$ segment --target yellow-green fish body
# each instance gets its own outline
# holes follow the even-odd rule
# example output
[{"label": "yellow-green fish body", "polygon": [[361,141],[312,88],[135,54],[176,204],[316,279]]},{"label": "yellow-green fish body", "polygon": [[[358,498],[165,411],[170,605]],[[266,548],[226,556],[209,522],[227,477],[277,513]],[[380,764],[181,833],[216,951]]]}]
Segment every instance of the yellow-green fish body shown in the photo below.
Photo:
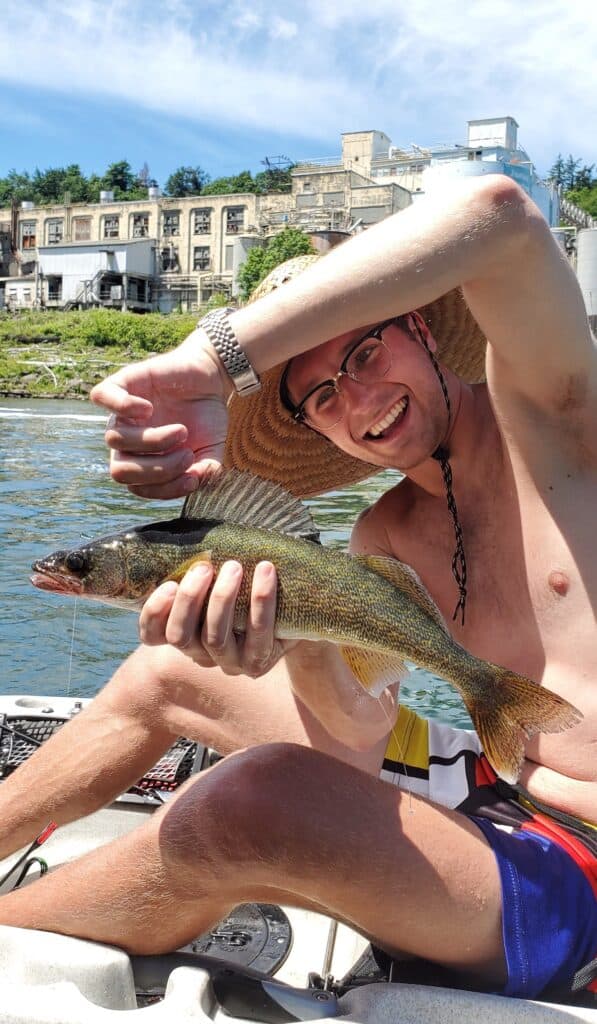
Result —
[{"label": "yellow-green fish body", "polygon": [[316,543],[313,523],[305,507],[276,486],[235,471],[217,474],[186,500],[180,519],[157,523],[105,537],[68,552],[60,551],[34,564],[33,583],[43,589],[79,594],[126,607],[140,607],[149,594],[166,579],[179,580],[197,560],[209,561],[217,571],[230,558],[241,562],[245,571],[235,609],[234,629],[241,633],[245,628],[254,567],[263,559],[276,566],[278,582],[275,636],[335,642],[358,679],[374,695],[401,676],[406,659],[452,682],[463,697],[489,760],[504,779],[516,780],[524,754],[523,738],[538,731],[555,732],[575,724],[581,715],[561,697],[512,672],[472,656],[451,637],[433,601],[411,568],[395,560],[374,556],[352,556]]}]

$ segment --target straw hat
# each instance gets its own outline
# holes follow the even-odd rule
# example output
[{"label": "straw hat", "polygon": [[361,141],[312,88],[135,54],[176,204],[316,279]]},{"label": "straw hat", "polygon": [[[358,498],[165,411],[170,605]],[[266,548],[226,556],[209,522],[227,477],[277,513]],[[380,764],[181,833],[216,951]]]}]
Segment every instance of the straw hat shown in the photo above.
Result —
[{"label": "straw hat", "polygon": [[[225,465],[252,472],[257,475],[277,482],[298,497],[308,497],[345,486],[379,472],[382,468],[347,455],[322,436],[295,422],[280,400],[279,385],[285,362],[268,370],[261,375],[262,389],[247,397],[239,397],[235,392],[228,403],[229,425],[224,458]],[[455,289],[419,310],[438,344],[437,359],[468,382],[478,382],[484,378],[485,356],[485,339],[465,302],[460,289]],[[275,268],[257,287],[250,298],[252,302],[271,292],[320,258],[316,255],[304,255],[289,260]]]}]

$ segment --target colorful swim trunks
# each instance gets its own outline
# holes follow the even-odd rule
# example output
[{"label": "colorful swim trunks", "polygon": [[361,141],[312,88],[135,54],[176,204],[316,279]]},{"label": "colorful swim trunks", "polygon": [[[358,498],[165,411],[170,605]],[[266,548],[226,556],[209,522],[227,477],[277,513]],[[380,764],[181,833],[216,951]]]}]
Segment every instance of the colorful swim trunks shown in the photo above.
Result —
[{"label": "colorful swim trunks", "polygon": [[[462,813],[476,823],[494,852],[499,868],[502,887],[502,924],[508,979],[503,995],[532,998],[549,993],[570,992],[576,973],[597,956],[597,827],[540,805],[498,779],[482,751],[476,733],[432,720],[425,720],[401,704],[396,726],[388,745],[380,775],[383,780]],[[597,980],[588,984],[589,991],[597,992]]]}]

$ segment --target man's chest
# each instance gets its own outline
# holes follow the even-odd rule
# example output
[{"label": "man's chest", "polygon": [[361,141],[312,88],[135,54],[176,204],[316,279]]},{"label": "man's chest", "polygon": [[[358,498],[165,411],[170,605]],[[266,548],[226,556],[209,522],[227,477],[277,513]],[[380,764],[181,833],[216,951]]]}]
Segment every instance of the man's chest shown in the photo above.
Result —
[{"label": "man's chest", "polygon": [[458,589],[451,567],[456,541],[448,509],[442,502],[431,501],[402,529],[398,523],[390,535],[400,558],[414,566],[438,605],[456,639],[478,656],[503,664],[541,680],[548,660],[576,659],[581,649],[585,659],[595,648],[595,619],[589,595],[596,594],[594,560],[588,551],[581,567],[569,539],[576,538],[578,547],[584,547],[582,532],[572,521],[567,534],[549,508],[535,497],[521,508],[521,494],[509,488],[505,493],[493,493],[490,499],[464,503],[459,511],[466,562],[467,592],[465,625],[451,621],[458,597]]}]

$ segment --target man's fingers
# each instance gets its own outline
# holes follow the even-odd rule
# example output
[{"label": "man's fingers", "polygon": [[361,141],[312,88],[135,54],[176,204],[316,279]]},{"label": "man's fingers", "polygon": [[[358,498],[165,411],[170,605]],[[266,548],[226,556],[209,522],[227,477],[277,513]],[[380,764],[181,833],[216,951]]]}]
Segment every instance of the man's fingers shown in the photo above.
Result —
[{"label": "man's fingers", "polygon": [[153,412],[153,405],[149,400],[129,392],[124,384],[119,383],[115,377],[110,377],[94,386],[90,393],[91,401],[107,409],[111,412],[128,419],[144,421],[150,418]]},{"label": "man's fingers", "polygon": [[135,425],[116,416],[110,416],[105,433],[105,440],[108,447],[121,452],[155,454],[167,452],[184,444],[188,437],[188,429],[182,424],[167,424],[154,427]]},{"label": "man's fingers", "polygon": [[204,606],[214,574],[213,566],[206,562],[199,562],[190,569],[179,583],[175,599],[167,623],[165,636],[167,642],[183,650],[193,647],[198,641],[198,624],[201,618]]},{"label": "man's fingers", "polygon": [[171,611],[178,587],[174,581],[167,581],[155,590],[146,601],[141,611],[139,621],[139,636],[142,643],[149,646],[159,645],[165,643],[165,633],[169,615]]},{"label": "man's fingers", "polygon": [[181,448],[171,452],[159,455],[130,455],[120,452],[112,452],[110,470],[112,478],[117,482],[131,487],[140,486],[147,486],[167,484],[184,474],[193,464],[195,460],[194,454],[190,449]]},{"label": "man's fingers", "polygon": [[257,674],[269,665],[275,643],[274,632],[276,609],[277,577],[275,568],[271,562],[260,562],[256,567],[253,576],[251,598],[243,648],[243,664],[248,674]]},{"label": "man's fingers", "polygon": [[238,651],[236,639],[233,632],[233,626],[235,607],[242,580],[243,572],[242,566],[238,562],[230,561],[224,563],[212,588],[201,637],[204,646],[224,671],[237,673],[241,670],[238,661]]}]

